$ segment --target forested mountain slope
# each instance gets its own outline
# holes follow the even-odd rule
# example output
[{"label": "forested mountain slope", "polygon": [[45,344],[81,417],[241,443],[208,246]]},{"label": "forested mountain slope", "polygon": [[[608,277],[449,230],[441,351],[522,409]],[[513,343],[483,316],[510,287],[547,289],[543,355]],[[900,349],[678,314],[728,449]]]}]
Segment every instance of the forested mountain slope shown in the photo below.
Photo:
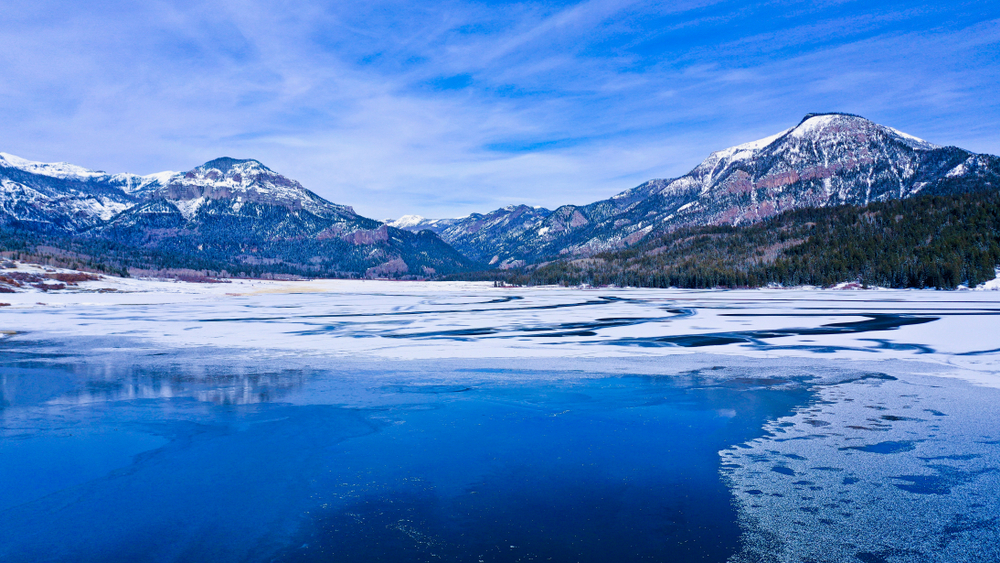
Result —
[{"label": "forested mountain slope", "polygon": [[567,258],[533,267],[503,272],[489,271],[455,277],[498,280],[520,284],[579,284],[657,287],[758,287],[770,284],[827,286],[848,280],[872,286],[953,288],[962,284],[973,286],[996,277],[995,269],[1000,262],[1000,191],[977,191],[951,196],[925,196],[859,205],[794,210],[755,224],[687,227],[649,239],[628,249],[604,252],[587,258]]},{"label": "forested mountain slope", "polygon": [[[565,205],[554,210],[529,213],[515,207],[455,220],[439,231],[442,238],[464,253],[505,267],[535,262],[557,256],[584,256],[631,245],[652,236],[690,226],[713,225],[742,225],[758,222],[793,209],[865,204],[928,194],[945,195],[1000,188],[1000,157],[977,154],[954,147],[941,147],[857,116],[845,114],[810,114],[794,127],[767,138],[715,152],[689,173],[674,180],[652,180],[608,199],[585,205]],[[418,231],[423,225],[415,224],[405,228]],[[507,219],[519,213],[517,222]]]}]

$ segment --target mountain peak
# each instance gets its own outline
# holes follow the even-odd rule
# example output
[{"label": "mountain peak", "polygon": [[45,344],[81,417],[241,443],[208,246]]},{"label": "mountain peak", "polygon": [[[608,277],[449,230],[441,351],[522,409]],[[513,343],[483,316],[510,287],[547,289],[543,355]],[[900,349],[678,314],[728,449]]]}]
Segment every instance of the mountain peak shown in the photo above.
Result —
[{"label": "mountain peak", "polygon": [[176,204],[186,219],[194,216],[202,206],[211,201],[225,200],[233,213],[239,213],[243,206],[247,202],[283,207],[294,210],[304,209],[318,216],[329,217],[335,216],[350,217],[356,215],[351,207],[328,202],[305,188],[298,182],[270,169],[255,159],[239,159],[221,156],[174,178],[157,193]]},{"label": "mountain peak", "polygon": [[[878,128],[882,127],[863,117],[854,114],[839,112],[828,112],[826,113],[809,113],[795,126],[767,137],[716,151],[711,156],[702,166],[707,163],[712,168],[719,160],[726,159],[731,161],[748,160],[756,158],[759,152],[789,134],[793,137],[801,138],[806,137],[817,137],[833,132],[838,132],[844,129],[857,129]],[[930,145],[924,141],[889,128],[882,128],[906,139],[911,144],[915,142]]]},{"label": "mountain peak", "polygon": [[827,137],[831,143],[851,144],[852,140],[843,136],[843,134],[861,135],[867,137],[874,135],[883,134],[914,149],[923,150],[933,150],[941,147],[893,128],[881,125],[865,118],[854,114],[838,112],[807,114],[799,124],[790,131],[790,136],[798,138],[810,138]]},{"label": "mountain peak", "polygon": [[254,159],[239,159],[228,157],[221,157],[209,161],[187,172],[177,180],[187,183],[205,183],[215,185],[224,184],[236,188],[246,188],[250,186],[268,183],[276,183],[290,186],[298,184],[282,176]]},{"label": "mountain peak", "polygon": [[235,168],[246,169],[258,169],[273,172],[260,162],[254,159],[237,159],[229,157],[221,157],[209,161],[198,167],[197,169],[205,171],[215,169],[223,174],[227,174]]},{"label": "mountain peak", "polygon": [[838,112],[832,112],[828,113],[811,113],[806,115],[791,131],[797,136],[801,136],[812,133],[821,133],[833,126],[838,129],[849,128],[877,128],[881,126],[863,117],[853,114]]},{"label": "mountain peak", "polygon": [[805,122],[818,117],[842,117],[859,119],[865,121],[870,121],[859,115],[843,112],[820,112],[818,113],[809,113],[805,115],[798,125],[802,125]]}]

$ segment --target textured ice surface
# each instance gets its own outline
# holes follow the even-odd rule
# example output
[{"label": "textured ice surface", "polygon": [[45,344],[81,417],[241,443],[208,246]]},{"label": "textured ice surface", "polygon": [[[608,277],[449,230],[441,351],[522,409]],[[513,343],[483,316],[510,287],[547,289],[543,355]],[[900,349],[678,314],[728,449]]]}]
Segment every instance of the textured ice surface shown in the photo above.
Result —
[{"label": "textured ice surface", "polygon": [[403,359],[455,357],[609,357],[657,356],[705,352],[764,357],[788,356],[870,360],[912,359],[948,367],[943,373],[971,378],[996,386],[1000,355],[1000,295],[994,292],[757,290],[719,291],[618,289],[494,288],[484,283],[449,283],[328,280],[305,282],[236,281],[219,285],[109,279],[81,283],[77,292],[30,292],[5,294],[0,330],[25,332],[15,338],[31,340],[104,336],[122,339],[120,346],[190,347],[209,346],[278,350],[296,354],[357,355]]},{"label": "textured ice surface", "polygon": [[962,384],[941,385],[940,379],[910,376],[904,380],[874,377],[820,389],[816,400],[793,415],[768,423],[766,436],[721,452],[724,473],[736,496],[746,534],[744,551],[733,561],[906,562],[1000,561],[1000,464],[1000,425],[995,392],[987,392]]}]

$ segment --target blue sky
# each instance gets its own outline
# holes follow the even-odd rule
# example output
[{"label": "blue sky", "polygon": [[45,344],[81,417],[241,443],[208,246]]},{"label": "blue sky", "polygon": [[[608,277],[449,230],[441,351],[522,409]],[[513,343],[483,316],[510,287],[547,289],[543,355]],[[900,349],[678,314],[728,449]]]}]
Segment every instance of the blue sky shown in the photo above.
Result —
[{"label": "blue sky", "polygon": [[637,2],[430,2],[84,1],[0,1],[0,150],[34,160],[63,161],[112,172],[186,170],[218,156],[255,158],[331,200],[378,219],[413,213],[431,217],[456,216],[515,203],[549,206],[600,200],[651,178],[681,176],[714,150],[760,138],[794,125],[808,112],[843,111],[858,114],[937,143],[1000,155],[1000,2],[817,1],[748,3],[719,1]]}]

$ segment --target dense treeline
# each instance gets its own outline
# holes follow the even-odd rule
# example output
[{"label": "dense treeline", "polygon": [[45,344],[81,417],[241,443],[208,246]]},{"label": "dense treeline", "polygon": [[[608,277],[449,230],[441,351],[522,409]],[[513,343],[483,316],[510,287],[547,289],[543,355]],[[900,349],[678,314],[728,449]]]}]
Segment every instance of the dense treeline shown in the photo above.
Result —
[{"label": "dense treeline", "polygon": [[28,262],[122,276],[128,276],[127,269],[128,260],[122,260],[114,254],[96,257],[96,252],[81,247],[70,239],[55,232],[28,228],[7,224],[0,227],[0,252],[4,257]]},{"label": "dense treeline", "polygon": [[[233,248],[217,244],[203,244],[200,250],[196,243],[185,241],[163,248],[149,248],[121,238],[73,237],[51,230],[41,230],[15,225],[0,226],[0,251],[4,256],[24,261],[122,276],[129,276],[129,270],[170,275],[192,271],[208,276],[260,278],[278,276],[325,277],[358,277],[357,271],[346,271],[339,268],[356,266],[362,273],[364,264],[353,255],[345,259],[325,247],[335,245],[312,241],[285,241],[271,245],[267,250],[277,253],[285,249],[283,259],[263,260],[259,263],[248,263],[238,259]],[[315,260],[316,255],[337,255],[339,259]]]},{"label": "dense treeline", "polygon": [[995,268],[1000,262],[1000,192],[979,192],[953,196],[929,196],[875,203],[869,205],[795,210],[754,225],[687,228],[663,235],[624,250],[603,253],[584,259],[565,259],[512,271],[496,271],[460,276],[466,279],[485,279],[517,284],[580,284],[655,287],[758,287],[770,284],[827,286],[846,281],[889,287],[926,287],[953,288],[960,284],[975,285],[995,277]]}]

